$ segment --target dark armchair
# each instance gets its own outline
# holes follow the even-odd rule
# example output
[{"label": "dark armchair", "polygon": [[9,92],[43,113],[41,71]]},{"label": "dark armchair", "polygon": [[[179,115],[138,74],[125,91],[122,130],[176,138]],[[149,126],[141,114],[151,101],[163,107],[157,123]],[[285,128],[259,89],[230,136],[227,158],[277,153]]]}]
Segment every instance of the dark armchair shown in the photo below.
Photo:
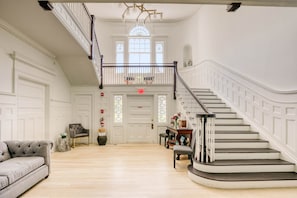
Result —
[{"label": "dark armchair", "polygon": [[72,141],[72,146],[74,149],[75,145],[75,139],[78,138],[87,137],[88,139],[88,145],[89,143],[89,138],[90,136],[89,129],[87,129],[83,128],[81,124],[77,123],[73,124],[69,124],[69,127],[70,137]]},{"label": "dark armchair", "polygon": [[180,158],[180,155],[188,155],[188,159],[192,160],[191,161],[191,165],[193,162],[193,156],[195,147],[196,139],[196,131],[195,129],[192,133],[192,137],[191,142],[189,146],[185,145],[175,145],[173,148],[173,165],[175,169],[176,161],[177,160],[181,159]]}]

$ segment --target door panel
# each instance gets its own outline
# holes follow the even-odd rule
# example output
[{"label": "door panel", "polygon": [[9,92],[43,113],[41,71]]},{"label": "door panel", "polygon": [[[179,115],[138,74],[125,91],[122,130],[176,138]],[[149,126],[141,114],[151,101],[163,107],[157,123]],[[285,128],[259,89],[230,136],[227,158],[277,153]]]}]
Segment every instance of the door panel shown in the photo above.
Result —
[{"label": "door panel", "polygon": [[154,111],[153,113],[154,106],[153,103],[153,96],[128,96],[127,115],[128,115],[127,120],[127,133],[126,131],[127,136],[126,138],[127,142],[132,143],[138,143],[136,142],[145,143],[152,143],[154,137],[153,133],[154,129],[152,129]]},{"label": "door panel", "polygon": [[[73,105],[73,123],[81,123],[83,127],[90,130],[91,136],[92,138],[92,111],[92,104],[93,98],[91,94],[77,94],[72,97],[74,98]],[[88,140],[85,138],[83,138],[79,141],[84,141]]]},{"label": "door panel", "polygon": [[45,129],[45,99],[46,99],[45,95],[46,89],[45,85],[40,84],[32,82],[26,80],[18,79],[18,90],[17,97],[18,111],[17,115],[18,119],[18,139],[23,140],[38,140],[46,138]]}]

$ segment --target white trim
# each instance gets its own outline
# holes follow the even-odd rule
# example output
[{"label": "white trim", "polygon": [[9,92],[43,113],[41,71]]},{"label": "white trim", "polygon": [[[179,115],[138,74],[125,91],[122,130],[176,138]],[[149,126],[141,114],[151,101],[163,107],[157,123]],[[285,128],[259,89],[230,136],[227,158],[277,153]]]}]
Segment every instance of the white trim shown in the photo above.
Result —
[{"label": "white trim", "polygon": [[254,165],[256,164],[248,165],[223,165],[221,166],[217,165],[213,165],[203,164],[194,161],[193,164],[194,169],[205,172],[210,173],[232,173],[261,172],[292,172],[296,169],[294,164],[279,165]]},{"label": "white trim", "polygon": [[56,75],[55,71],[49,68],[50,67],[43,66],[39,64],[34,62],[29,58],[19,54],[20,53],[14,52],[11,55],[11,56],[14,61],[17,60],[26,64],[34,68],[47,73],[53,76],[57,76]]},{"label": "white trim", "polygon": [[297,187],[297,180],[286,180],[266,181],[233,181],[235,182],[221,181],[213,180],[201,177],[194,174],[189,171],[188,170],[188,175],[191,180],[197,183],[210,187],[214,188],[231,189],[239,189],[258,188],[272,188],[291,187]]},{"label": "white trim", "polygon": [[[192,66],[193,67],[189,67],[183,68],[182,72],[183,71],[188,71],[197,69],[197,67],[201,67],[205,64],[207,63],[211,63],[213,64],[212,66],[226,70],[231,73],[249,82],[250,83],[262,88],[263,89],[269,92],[276,94],[282,94],[286,95],[291,94],[297,94],[297,90],[278,90],[267,86],[255,80],[254,80],[242,75],[236,71],[235,71],[228,67],[213,60],[207,59],[205,59],[199,63]],[[232,80],[236,81],[235,79]],[[258,93],[259,94],[261,95],[262,94]],[[281,102],[279,101],[278,101],[276,102]],[[268,97],[267,99],[269,99]]]}]

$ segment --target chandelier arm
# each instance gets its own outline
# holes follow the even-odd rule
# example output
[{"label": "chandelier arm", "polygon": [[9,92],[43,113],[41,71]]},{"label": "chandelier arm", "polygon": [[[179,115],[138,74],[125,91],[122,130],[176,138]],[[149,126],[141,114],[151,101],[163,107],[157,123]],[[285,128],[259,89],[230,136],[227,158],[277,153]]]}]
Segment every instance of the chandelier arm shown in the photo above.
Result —
[{"label": "chandelier arm", "polygon": [[136,9],[134,8],[136,8],[140,10],[140,13],[137,15],[136,20],[137,24],[140,18],[142,14],[143,16],[143,13],[147,13],[147,15],[144,19],[144,22],[145,24],[149,17],[150,20],[152,15],[154,15],[155,18],[159,14],[161,21],[163,17],[163,13],[161,12],[157,12],[157,10],[155,9],[147,9],[145,8],[143,3],[141,4],[137,4],[135,3],[131,6],[129,5],[125,2],[122,3],[126,6],[126,9],[124,11],[122,15],[122,19],[125,20],[125,17],[128,12],[129,12],[130,8]]}]

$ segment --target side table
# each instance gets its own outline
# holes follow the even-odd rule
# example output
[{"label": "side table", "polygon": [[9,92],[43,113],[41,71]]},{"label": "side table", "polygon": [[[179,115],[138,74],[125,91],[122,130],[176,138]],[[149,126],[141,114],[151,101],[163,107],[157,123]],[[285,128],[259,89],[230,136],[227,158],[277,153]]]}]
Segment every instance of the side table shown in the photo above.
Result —
[{"label": "side table", "polygon": [[57,150],[60,152],[65,152],[71,150],[71,149],[68,138],[60,138],[58,139]]}]

